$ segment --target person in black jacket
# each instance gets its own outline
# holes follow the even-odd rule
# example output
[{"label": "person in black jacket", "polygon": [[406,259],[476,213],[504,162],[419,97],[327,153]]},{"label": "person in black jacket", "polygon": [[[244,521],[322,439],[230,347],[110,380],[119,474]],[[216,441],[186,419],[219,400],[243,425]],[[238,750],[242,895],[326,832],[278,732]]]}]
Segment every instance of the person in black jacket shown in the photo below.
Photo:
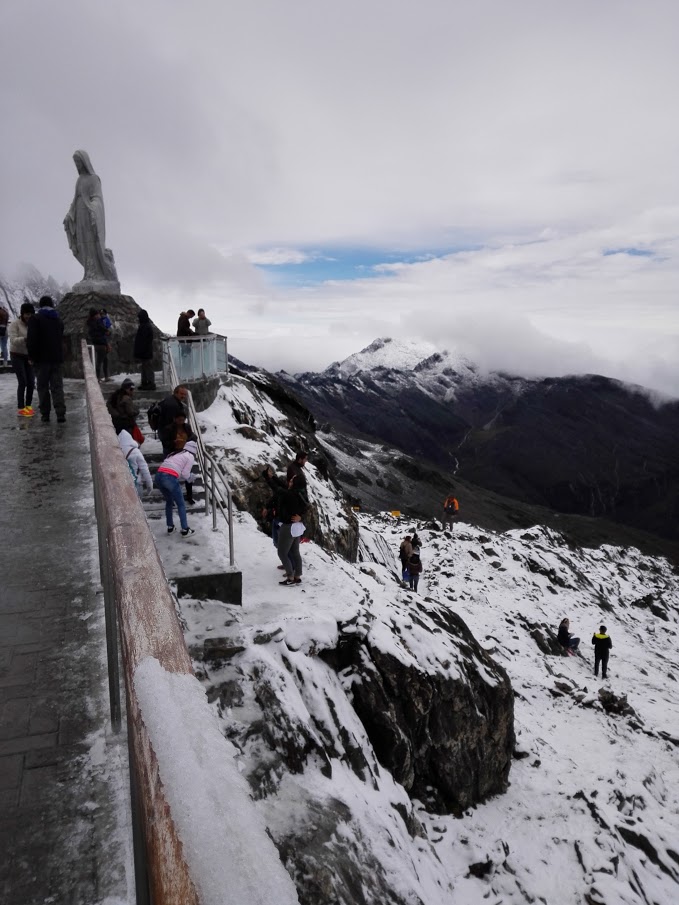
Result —
[{"label": "person in black jacket", "polygon": [[279,583],[283,585],[296,585],[301,583],[302,570],[302,561],[299,547],[302,534],[293,535],[292,530],[294,525],[302,522],[303,515],[308,510],[308,504],[300,492],[295,487],[296,481],[294,477],[288,483],[288,489],[281,491],[278,496],[278,516],[281,523],[279,533],[277,549],[278,555],[286,573],[285,579]]},{"label": "person in black jacket", "polygon": [[154,338],[152,325],[147,310],[140,310],[138,314],[139,326],[135,337],[133,351],[134,358],[141,362],[141,373],[140,390],[156,390],[155,375],[153,367],[153,344]]},{"label": "person in black jacket", "polygon": [[160,409],[157,430],[160,432],[163,428],[172,424],[176,416],[181,413],[186,414],[187,410],[186,404],[188,399],[188,388],[182,385],[178,385],[174,389],[172,394],[164,398],[159,404]]},{"label": "person in black jacket", "polygon": [[274,468],[268,464],[262,472],[261,477],[265,480],[271,491],[272,495],[263,508],[262,513],[263,520],[270,519],[273,545],[277,548],[280,526],[280,520],[278,514],[280,493],[287,490],[287,485],[285,481],[276,474]]},{"label": "person in black jacket", "polygon": [[99,380],[109,380],[109,373],[108,356],[109,348],[108,331],[98,309],[90,308],[88,318],[86,322],[87,339],[88,343],[94,347],[95,353],[95,365],[96,375]]},{"label": "person in black jacket", "polygon": [[557,640],[566,650],[568,654],[573,655],[578,649],[580,638],[572,635],[569,630],[570,623],[568,619],[564,617],[559,626]]},{"label": "person in black jacket", "polygon": [[27,341],[28,358],[36,365],[39,405],[43,422],[49,422],[52,404],[57,415],[57,421],[61,423],[66,422],[66,408],[63,387],[63,363],[64,359],[63,336],[64,330],[63,323],[54,307],[53,299],[47,295],[40,298],[40,307],[38,313],[28,322]]},{"label": "person in black jacket", "polygon": [[605,625],[600,625],[598,633],[594,633],[592,637],[592,644],[594,645],[595,659],[594,675],[598,677],[599,664],[601,664],[602,674],[602,678],[605,680],[607,676],[607,670],[609,655],[612,646],[612,642]]}]

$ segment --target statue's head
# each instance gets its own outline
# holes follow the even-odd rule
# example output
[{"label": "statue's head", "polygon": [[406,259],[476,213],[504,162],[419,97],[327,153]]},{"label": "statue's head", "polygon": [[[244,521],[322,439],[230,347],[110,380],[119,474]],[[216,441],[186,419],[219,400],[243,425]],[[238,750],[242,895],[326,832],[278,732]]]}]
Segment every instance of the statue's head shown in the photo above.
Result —
[{"label": "statue's head", "polygon": [[87,152],[83,150],[77,150],[72,156],[79,174],[86,174],[90,175],[94,174],[94,170]]}]

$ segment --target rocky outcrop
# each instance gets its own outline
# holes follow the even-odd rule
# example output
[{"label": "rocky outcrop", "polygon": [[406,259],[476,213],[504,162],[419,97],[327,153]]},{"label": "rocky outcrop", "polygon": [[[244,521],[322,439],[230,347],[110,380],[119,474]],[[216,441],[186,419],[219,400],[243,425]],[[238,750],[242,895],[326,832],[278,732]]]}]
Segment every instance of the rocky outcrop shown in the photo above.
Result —
[{"label": "rocky outcrop", "polygon": [[[133,351],[134,341],[139,326],[138,313],[141,309],[131,296],[109,296],[93,293],[80,294],[68,293],[60,302],[58,309],[64,323],[65,358],[64,373],[67,377],[82,378],[81,340],[86,337],[85,323],[91,308],[106,309],[112,322],[110,341],[111,350],[108,357],[110,371],[111,375],[135,373],[140,371],[140,363],[134,359]],[[162,369],[161,332],[154,324],[154,370]]]},{"label": "rocky outcrop", "polygon": [[514,746],[513,713],[513,694],[507,674],[478,644],[463,621],[452,611],[436,607],[426,608],[414,600],[413,608],[427,613],[440,630],[455,640],[463,652],[459,673],[450,675],[445,662],[441,670],[431,672],[423,670],[381,650],[357,632],[355,625],[345,626],[336,650],[323,652],[322,657],[352,679],[353,705],[365,728],[379,761],[412,796],[424,802],[434,811],[460,814],[467,808],[505,790]]}]

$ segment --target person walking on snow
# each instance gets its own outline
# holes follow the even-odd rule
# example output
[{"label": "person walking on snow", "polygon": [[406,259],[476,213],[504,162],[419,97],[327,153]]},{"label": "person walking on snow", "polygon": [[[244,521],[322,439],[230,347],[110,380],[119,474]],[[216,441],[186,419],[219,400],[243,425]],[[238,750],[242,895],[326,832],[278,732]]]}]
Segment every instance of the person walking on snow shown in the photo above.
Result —
[{"label": "person walking on snow", "polygon": [[443,519],[443,527],[445,528],[447,523],[451,532],[453,531],[454,523],[457,519],[459,511],[459,502],[451,492],[444,502],[443,507],[444,512]]},{"label": "person walking on snow", "polygon": [[135,483],[135,488],[141,500],[142,494],[142,484],[143,490],[147,493],[151,493],[153,489],[153,483],[148,466],[138,444],[127,430],[122,430],[118,435],[118,441],[126,460]]},{"label": "person walking on snow", "polygon": [[612,646],[612,642],[605,625],[600,625],[598,633],[594,633],[592,637],[592,643],[594,647],[595,658],[594,675],[598,676],[599,665],[601,664],[602,675],[602,679],[606,680],[609,655]]},{"label": "person walking on snow", "polygon": [[574,655],[578,648],[581,639],[572,635],[569,630],[569,620],[564,617],[559,626],[557,640],[566,650],[569,655]]},{"label": "person walking on snow", "polygon": [[405,583],[406,579],[406,574],[408,570],[408,562],[413,552],[413,549],[411,541],[411,536],[407,535],[401,543],[399,550],[399,558],[401,563],[402,579]]},{"label": "person walking on snow", "polygon": [[189,527],[186,512],[186,508],[179,481],[191,482],[195,479],[192,471],[197,451],[197,444],[190,440],[184,446],[183,450],[171,453],[158,468],[154,481],[155,487],[162,492],[166,505],[166,517],[167,533],[172,534],[175,530],[173,518],[173,505],[177,506],[181,527],[181,537],[187,537],[195,534],[195,530]]},{"label": "person walking on snow", "polygon": [[418,589],[419,579],[423,569],[419,553],[413,552],[408,561],[409,583],[409,587],[416,592]]}]

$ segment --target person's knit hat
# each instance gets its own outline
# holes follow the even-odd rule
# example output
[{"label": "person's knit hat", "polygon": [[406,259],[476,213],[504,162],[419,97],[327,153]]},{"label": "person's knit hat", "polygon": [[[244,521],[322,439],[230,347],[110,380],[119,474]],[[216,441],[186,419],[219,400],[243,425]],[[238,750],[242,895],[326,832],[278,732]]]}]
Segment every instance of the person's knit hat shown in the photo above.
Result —
[{"label": "person's knit hat", "polygon": [[197,444],[194,440],[190,440],[185,443],[184,447],[184,451],[187,451],[195,456],[197,453]]},{"label": "person's knit hat", "polygon": [[135,386],[134,382],[133,382],[129,377],[124,379],[121,385],[121,389],[130,388],[130,387],[134,388]]}]

